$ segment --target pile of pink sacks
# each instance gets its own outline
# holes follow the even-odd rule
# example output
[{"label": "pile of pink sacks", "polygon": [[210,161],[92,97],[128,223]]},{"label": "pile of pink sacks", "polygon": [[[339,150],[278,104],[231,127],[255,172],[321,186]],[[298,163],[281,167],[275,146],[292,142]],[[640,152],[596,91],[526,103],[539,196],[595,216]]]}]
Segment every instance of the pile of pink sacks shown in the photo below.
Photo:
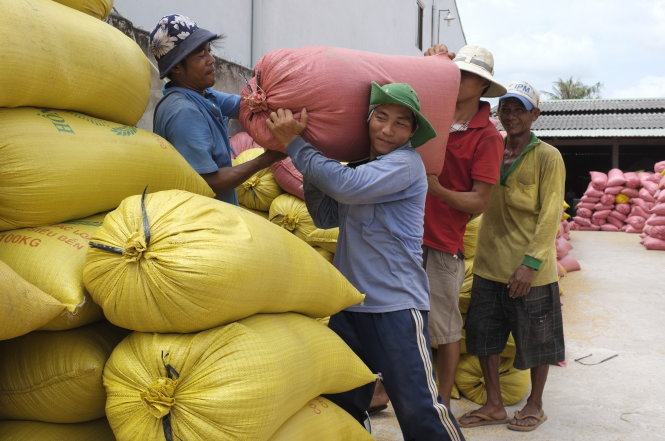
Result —
[{"label": "pile of pink sacks", "polygon": [[[618,169],[613,169],[606,173],[590,171],[591,182],[581,200],[576,207],[576,215],[573,220],[573,229],[592,231],[624,231],[630,233],[642,233],[646,226],[650,226],[654,221],[654,213],[664,211],[665,205],[660,206],[665,200],[665,195],[661,196],[661,190],[665,185],[665,178],[659,170],[665,167],[665,161],[656,164],[656,173],[644,172],[623,172]],[[654,222],[660,222],[659,218]]]},{"label": "pile of pink sacks", "polygon": [[650,216],[646,218],[642,234],[642,239],[641,243],[649,250],[661,250],[665,251],[665,160],[655,164],[654,170],[656,176],[661,176],[657,190],[652,194],[653,199],[652,206],[649,211]]},{"label": "pile of pink sacks", "polygon": [[572,224],[565,219],[561,221],[559,229],[557,233],[556,240],[557,265],[559,277],[564,277],[568,272],[579,271],[580,269],[580,264],[575,258],[570,255],[570,252],[573,248],[569,241],[570,241],[570,231]]}]

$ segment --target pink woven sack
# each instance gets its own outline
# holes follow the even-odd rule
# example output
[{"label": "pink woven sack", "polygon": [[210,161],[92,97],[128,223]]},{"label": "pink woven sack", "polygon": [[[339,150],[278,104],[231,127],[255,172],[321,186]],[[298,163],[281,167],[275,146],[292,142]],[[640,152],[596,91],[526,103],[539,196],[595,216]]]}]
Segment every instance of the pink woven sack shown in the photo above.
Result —
[{"label": "pink woven sack", "polygon": [[643,181],[643,189],[645,189],[650,193],[648,194],[654,195],[659,188],[660,177],[657,183],[650,180],[647,180]]},{"label": "pink woven sack", "polygon": [[658,226],[651,226],[650,229],[649,234],[650,236],[661,240],[665,240],[665,225],[662,225]]},{"label": "pink woven sack", "polygon": [[648,237],[645,238],[643,243],[647,250],[660,250],[665,251],[665,240],[663,240],[648,236]]},{"label": "pink woven sack", "polygon": [[665,203],[659,203],[655,205],[650,211],[651,214],[655,214],[661,216],[665,216]]},{"label": "pink woven sack", "polygon": [[369,142],[367,130],[367,117],[371,83],[405,82],[411,85],[419,96],[422,111],[439,135],[417,149],[423,158],[428,173],[439,174],[442,168],[449,129],[453,118],[460,79],[459,69],[446,55],[428,56],[403,56],[387,55],[333,47],[306,47],[297,49],[282,49],[268,53],[258,61],[254,69],[255,75],[241,92],[240,121],[258,144],[270,149],[283,150],[282,146],[272,137],[265,123],[270,112],[278,108],[290,108],[298,119],[301,108],[307,108],[309,119],[303,137],[329,157],[342,161],[353,161],[365,158],[369,155]]},{"label": "pink woven sack", "polygon": [[608,209],[604,210],[601,210],[597,211],[592,214],[592,219],[605,219],[608,217],[612,210]]},{"label": "pink woven sack", "polygon": [[656,201],[659,202],[665,203],[665,190],[660,190],[656,197]]},{"label": "pink woven sack", "polygon": [[618,186],[622,186],[626,184],[626,180],[623,172],[619,169],[611,169],[608,173],[607,186],[610,187]]},{"label": "pink woven sack", "polygon": [[601,204],[606,206],[613,205],[615,201],[615,196],[612,194],[605,194],[600,198],[600,202]]},{"label": "pink woven sack", "polygon": [[604,193],[602,191],[598,190],[596,190],[590,182],[584,194],[586,196],[598,198],[602,197]]},{"label": "pink woven sack", "polygon": [[600,198],[596,197],[592,197],[585,195],[584,194],[580,200],[580,202],[586,203],[590,203],[594,204],[600,202]]},{"label": "pink woven sack", "polygon": [[287,157],[287,159],[275,163],[270,167],[276,181],[283,190],[299,198],[304,200],[303,180],[303,176],[294,166],[291,159]]},{"label": "pink woven sack", "polygon": [[644,228],[646,220],[645,218],[638,216],[630,216],[626,219],[626,223],[630,226],[641,231]]},{"label": "pink woven sack", "polygon": [[615,210],[620,213],[624,215],[628,215],[629,214],[631,210],[631,206],[628,204],[618,204],[615,206]]},{"label": "pink woven sack", "polygon": [[637,206],[633,206],[629,214],[629,217],[636,216],[637,216],[641,217],[645,219],[650,216],[649,215],[642,207]]},{"label": "pink woven sack", "polygon": [[245,132],[239,132],[232,136],[229,139],[234,156],[237,157],[241,153],[246,150],[253,148],[258,147],[254,142],[253,138],[249,134]]},{"label": "pink woven sack", "polygon": [[607,195],[616,195],[620,193],[624,188],[623,186],[609,186],[605,188],[604,193]]},{"label": "pink woven sack", "polygon": [[605,224],[600,227],[601,231],[614,232],[618,232],[620,231],[620,227],[618,227],[615,225],[610,223],[606,223],[608,224]]},{"label": "pink woven sack", "polygon": [[570,255],[568,255],[559,260],[559,264],[561,264],[568,273],[575,271],[579,271],[581,269],[578,261]]},{"label": "pink woven sack", "polygon": [[597,211],[610,211],[615,208],[613,204],[605,205],[601,203],[599,203],[594,206],[594,210]]},{"label": "pink woven sack", "polygon": [[592,186],[597,190],[602,191],[607,187],[607,181],[608,177],[605,173],[594,171],[590,171],[591,181]]},{"label": "pink woven sack", "polygon": [[626,214],[623,213],[615,209],[615,210],[610,213],[609,217],[611,217],[617,219],[622,222],[625,222],[627,218]]},{"label": "pink woven sack", "polygon": [[612,225],[616,227],[618,231],[620,229],[624,226],[624,222],[614,217],[610,216],[606,219],[607,221],[607,223]]},{"label": "pink woven sack", "polygon": [[587,227],[591,225],[591,221],[590,218],[588,218],[576,216],[576,217],[573,218],[574,221],[577,226],[582,226]]},{"label": "pink woven sack", "polygon": [[649,191],[644,187],[643,188],[639,190],[639,197],[642,199],[646,202],[655,202],[655,200],[652,193]]},{"label": "pink woven sack", "polygon": [[591,210],[587,208],[582,207],[578,207],[576,211],[577,216],[585,218],[591,218],[592,214],[593,214]]},{"label": "pink woven sack", "polygon": [[626,172],[628,173],[624,173],[624,177],[626,180],[626,186],[632,189],[636,189],[640,187],[641,185],[640,179],[636,173],[632,172]]},{"label": "pink woven sack", "polygon": [[576,209],[584,208],[592,211],[596,209],[595,208],[596,204],[591,203],[587,203],[581,202],[576,205]]},{"label": "pink woven sack", "polygon": [[646,225],[653,226],[660,226],[665,225],[665,216],[657,215],[651,215],[646,221]]},{"label": "pink woven sack", "polygon": [[665,172],[665,161],[659,161],[661,162],[657,162],[654,166],[654,171],[657,173],[663,173],[664,170]]},{"label": "pink woven sack", "polygon": [[641,229],[637,229],[633,227],[630,225],[626,225],[624,229],[622,230],[625,231],[627,233],[633,233],[633,234],[637,233],[641,233],[642,231]]},{"label": "pink woven sack", "polygon": [[630,198],[635,198],[639,196],[639,192],[637,189],[633,188],[624,188],[621,192],[620,194],[623,194],[629,197]]}]

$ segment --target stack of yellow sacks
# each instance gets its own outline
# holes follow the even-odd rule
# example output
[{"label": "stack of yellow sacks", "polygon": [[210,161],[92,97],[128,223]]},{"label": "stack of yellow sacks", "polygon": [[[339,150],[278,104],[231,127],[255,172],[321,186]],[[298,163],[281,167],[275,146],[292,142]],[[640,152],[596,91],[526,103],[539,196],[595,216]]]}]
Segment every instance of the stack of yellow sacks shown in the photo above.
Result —
[{"label": "stack of yellow sacks", "polygon": [[150,91],[149,63],[138,45],[122,33],[100,20],[111,11],[111,0],[46,0],[21,1],[1,0],[0,27],[5,48],[4,61],[0,67],[0,130],[4,131],[0,147],[0,329],[0,440],[81,440],[114,440],[104,414],[106,395],[102,383],[102,370],[111,351],[127,332],[103,322],[102,310],[92,302],[81,280],[89,239],[103,221],[103,212],[115,209],[124,198],[141,192],[147,187],[150,191],[182,189],[210,196],[213,192],[166,140],[133,127],[145,110]]},{"label": "stack of yellow sacks", "polygon": [[370,440],[368,433],[349,415],[318,395],[344,392],[369,383],[377,378],[336,334],[316,320],[363,301],[363,296],[331,265],[293,234],[244,209],[193,193],[173,190],[126,198],[117,209],[107,215],[101,228],[93,235],[83,275],[85,285],[110,322],[134,332],[114,349],[103,373],[107,395],[106,414],[117,440],[157,439],[276,440]]}]

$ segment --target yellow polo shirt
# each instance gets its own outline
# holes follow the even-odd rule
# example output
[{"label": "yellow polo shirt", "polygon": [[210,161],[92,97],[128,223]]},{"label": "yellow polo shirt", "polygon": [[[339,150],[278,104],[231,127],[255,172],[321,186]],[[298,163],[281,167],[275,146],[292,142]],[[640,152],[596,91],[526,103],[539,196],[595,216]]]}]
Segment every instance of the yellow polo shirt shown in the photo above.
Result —
[{"label": "yellow polo shirt", "polygon": [[484,214],[478,237],[478,241],[474,265],[474,274],[489,280],[506,284],[516,269],[522,264],[537,270],[532,286],[542,286],[558,281],[556,262],[555,239],[561,218],[565,181],[565,166],[560,152],[554,147],[541,141],[532,132],[530,142],[508,170],[502,169],[500,184],[493,187],[489,206]]}]

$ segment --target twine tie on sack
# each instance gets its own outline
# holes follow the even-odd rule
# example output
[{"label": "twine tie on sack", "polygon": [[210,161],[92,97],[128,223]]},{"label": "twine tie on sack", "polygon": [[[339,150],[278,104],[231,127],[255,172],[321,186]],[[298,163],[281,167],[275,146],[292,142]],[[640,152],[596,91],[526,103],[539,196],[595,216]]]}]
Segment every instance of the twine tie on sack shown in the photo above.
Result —
[{"label": "twine tie on sack", "polygon": [[281,222],[281,226],[289,231],[294,231],[298,225],[298,221],[299,221],[298,217],[288,214],[283,216],[283,218]]},{"label": "twine tie on sack", "polygon": [[244,187],[249,190],[253,190],[259,185],[261,180],[259,176],[255,175],[251,177],[243,183],[243,187]]},{"label": "twine tie on sack", "polygon": [[150,227],[145,204],[145,199],[147,190],[147,186],[143,192],[140,202],[142,218],[143,234],[136,232],[132,233],[127,240],[126,245],[124,249],[119,247],[97,243],[91,241],[88,245],[92,248],[98,249],[116,254],[122,255],[129,260],[135,262],[139,261],[144,253],[147,249],[150,243],[151,237]]},{"label": "twine tie on sack", "polygon": [[150,414],[157,418],[161,418],[170,413],[170,409],[175,403],[174,393],[179,380],[164,377],[160,377],[151,385],[140,394],[143,403]]},{"label": "twine tie on sack", "polygon": [[256,72],[256,84],[254,90],[249,80],[243,76],[245,79],[247,86],[251,93],[250,93],[242,99],[247,103],[248,107],[252,113],[250,116],[250,121],[255,113],[270,111],[267,102],[267,96],[265,92],[260,85],[260,72]]}]

